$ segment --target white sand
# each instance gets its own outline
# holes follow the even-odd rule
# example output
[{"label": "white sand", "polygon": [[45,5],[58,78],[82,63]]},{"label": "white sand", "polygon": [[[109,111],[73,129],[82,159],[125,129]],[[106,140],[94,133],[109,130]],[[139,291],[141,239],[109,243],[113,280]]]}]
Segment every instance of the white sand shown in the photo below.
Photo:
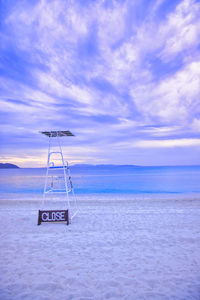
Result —
[{"label": "white sand", "polygon": [[74,299],[115,299],[146,300],[174,299],[187,300],[200,299],[200,200],[196,199],[192,200],[188,199],[182,200],[136,199],[132,196],[119,196],[114,199],[107,197],[97,196],[92,198],[84,196],[79,201],[80,212],[69,227],[63,224],[43,224],[37,227],[37,202],[19,201],[0,201],[1,232],[0,255],[1,276],[0,289],[0,300],[6,300],[25,299],[29,300]]}]

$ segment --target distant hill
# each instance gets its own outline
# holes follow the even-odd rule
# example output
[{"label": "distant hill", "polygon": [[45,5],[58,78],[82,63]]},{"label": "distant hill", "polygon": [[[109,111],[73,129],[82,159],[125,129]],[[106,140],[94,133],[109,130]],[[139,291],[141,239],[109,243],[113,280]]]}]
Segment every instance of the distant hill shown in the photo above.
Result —
[{"label": "distant hill", "polygon": [[8,163],[0,163],[0,169],[6,169],[15,168],[19,168],[17,165]]},{"label": "distant hill", "polygon": [[95,165],[89,164],[73,164],[75,165],[71,165],[71,167],[76,167],[74,168],[79,167],[94,168],[105,168],[112,167],[116,168],[116,167],[118,168],[122,167],[122,168],[126,167],[135,168],[140,168],[140,166],[136,165],[123,165],[107,164],[99,164]]}]

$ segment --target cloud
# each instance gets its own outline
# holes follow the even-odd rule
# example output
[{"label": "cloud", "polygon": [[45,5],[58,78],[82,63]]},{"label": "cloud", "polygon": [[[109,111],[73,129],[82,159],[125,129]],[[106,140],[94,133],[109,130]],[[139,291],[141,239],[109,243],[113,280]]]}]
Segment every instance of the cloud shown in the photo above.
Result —
[{"label": "cloud", "polygon": [[200,144],[200,139],[174,139],[172,140],[149,140],[139,141],[133,144],[135,147],[154,148],[160,148],[177,147],[182,147],[195,146],[199,146]]},{"label": "cloud", "polygon": [[[11,143],[5,136],[12,132],[12,145],[16,145],[15,152],[21,153],[18,144],[19,137],[16,131],[25,136],[28,131],[32,141],[22,143],[27,152],[30,147],[40,150],[40,142],[35,143],[36,133],[43,129],[71,129],[77,136],[77,143],[69,141],[75,161],[90,160],[123,162],[116,152],[116,142],[121,141],[128,147],[122,151],[130,158],[129,145],[134,140],[137,147],[146,149],[151,146],[165,148],[175,147],[175,142],[182,147],[187,147],[188,138],[192,139],[191,147],[198,145],[194,142],[198,135],[200,115],[199,106],[200,82],[199,25],[200,3],[192,0],[159,1],[71,1],[57,0],[49,1],[39,1],[8,2],[5,6],[0,29],[1,42],[0,49],[0,65],[1,87],[0,98],[4,140],[4,148],[1,153],[9,150]],[[83,147],[90,145],[92,152],[85,155],[83,160]],[[111,154],[105,155],[104,150],[107,146]],[[164,138],[166,142],[161,143],[160,138]]]},{"label": "cloud", "polygon": [[185,52],[198,46],[199,42],[200,33],[199,32],[200,21],[199,20],[199,15],[200,5],[192,0],[185,0],[176,8],[175,12],[171,14],[168,18],[166,26],[162,26],[160,29],[160,34],[166,37],[165,47],[161,50],[161,56],[164,60],[168,61],[179,54],[183,54],[183,50]]},{"label": "cloud", "polygon": [[200,76],[200,63],[198,60],[197,62],[193,62],[183,67],[182,69],[171,76],[163,80],[158,83],[150,84],[145,87],[141,85],[139,88],[137,94],[133,89],[132,93],[136,103],[139,110],[143,111],[143,112],[146,117],[151,119],[156,118],[161,121],[165,123],[176,123],[186,125],[191,122],[191,118],[194,118],[195,114],[199,115],[199,110]]}]

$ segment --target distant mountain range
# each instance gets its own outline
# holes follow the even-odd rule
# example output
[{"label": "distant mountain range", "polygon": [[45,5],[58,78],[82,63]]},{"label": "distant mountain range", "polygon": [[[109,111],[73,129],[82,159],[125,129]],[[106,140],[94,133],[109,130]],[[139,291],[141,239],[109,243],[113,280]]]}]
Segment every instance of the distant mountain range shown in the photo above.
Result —
[{"label": "distant mountain range", "polygon": [[19,168],[17,165],[8,163],[0,163],[0,169],[6,169],[15,168]]},{"label": "distant mountain range", "polygon": [[131,167],[135,167],[137,168],[141,166],[135,165],[123,165],[107,164],[99,164],[95,165],[89,164],[74,164],[76,165],[71,165],[71,167],[94,167],[94,168],[98,167],[102,168],[100,167],[129,167],[133,168]]}]

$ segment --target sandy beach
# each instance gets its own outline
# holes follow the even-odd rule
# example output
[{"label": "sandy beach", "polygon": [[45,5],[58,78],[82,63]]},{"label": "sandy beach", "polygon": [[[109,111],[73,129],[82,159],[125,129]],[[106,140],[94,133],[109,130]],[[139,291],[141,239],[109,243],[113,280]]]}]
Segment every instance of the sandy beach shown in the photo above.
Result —
[{"label": "sandy beach", "polygon": [[1,269],[0,300],[28,299],[41,300],[64,299],[139,299],[155,300],[166,299],[186,300],[200,299],[200,199],[185,199],[179,200],[169,199],[134,199],[134,196],[119,196],[115,198],[97,195],[92,197],[86,196],[79,197],[79,213],[70,226],[63,224],[44,224],[37,226],[38,201],[0,201],[1,229],[0,263]]}]

